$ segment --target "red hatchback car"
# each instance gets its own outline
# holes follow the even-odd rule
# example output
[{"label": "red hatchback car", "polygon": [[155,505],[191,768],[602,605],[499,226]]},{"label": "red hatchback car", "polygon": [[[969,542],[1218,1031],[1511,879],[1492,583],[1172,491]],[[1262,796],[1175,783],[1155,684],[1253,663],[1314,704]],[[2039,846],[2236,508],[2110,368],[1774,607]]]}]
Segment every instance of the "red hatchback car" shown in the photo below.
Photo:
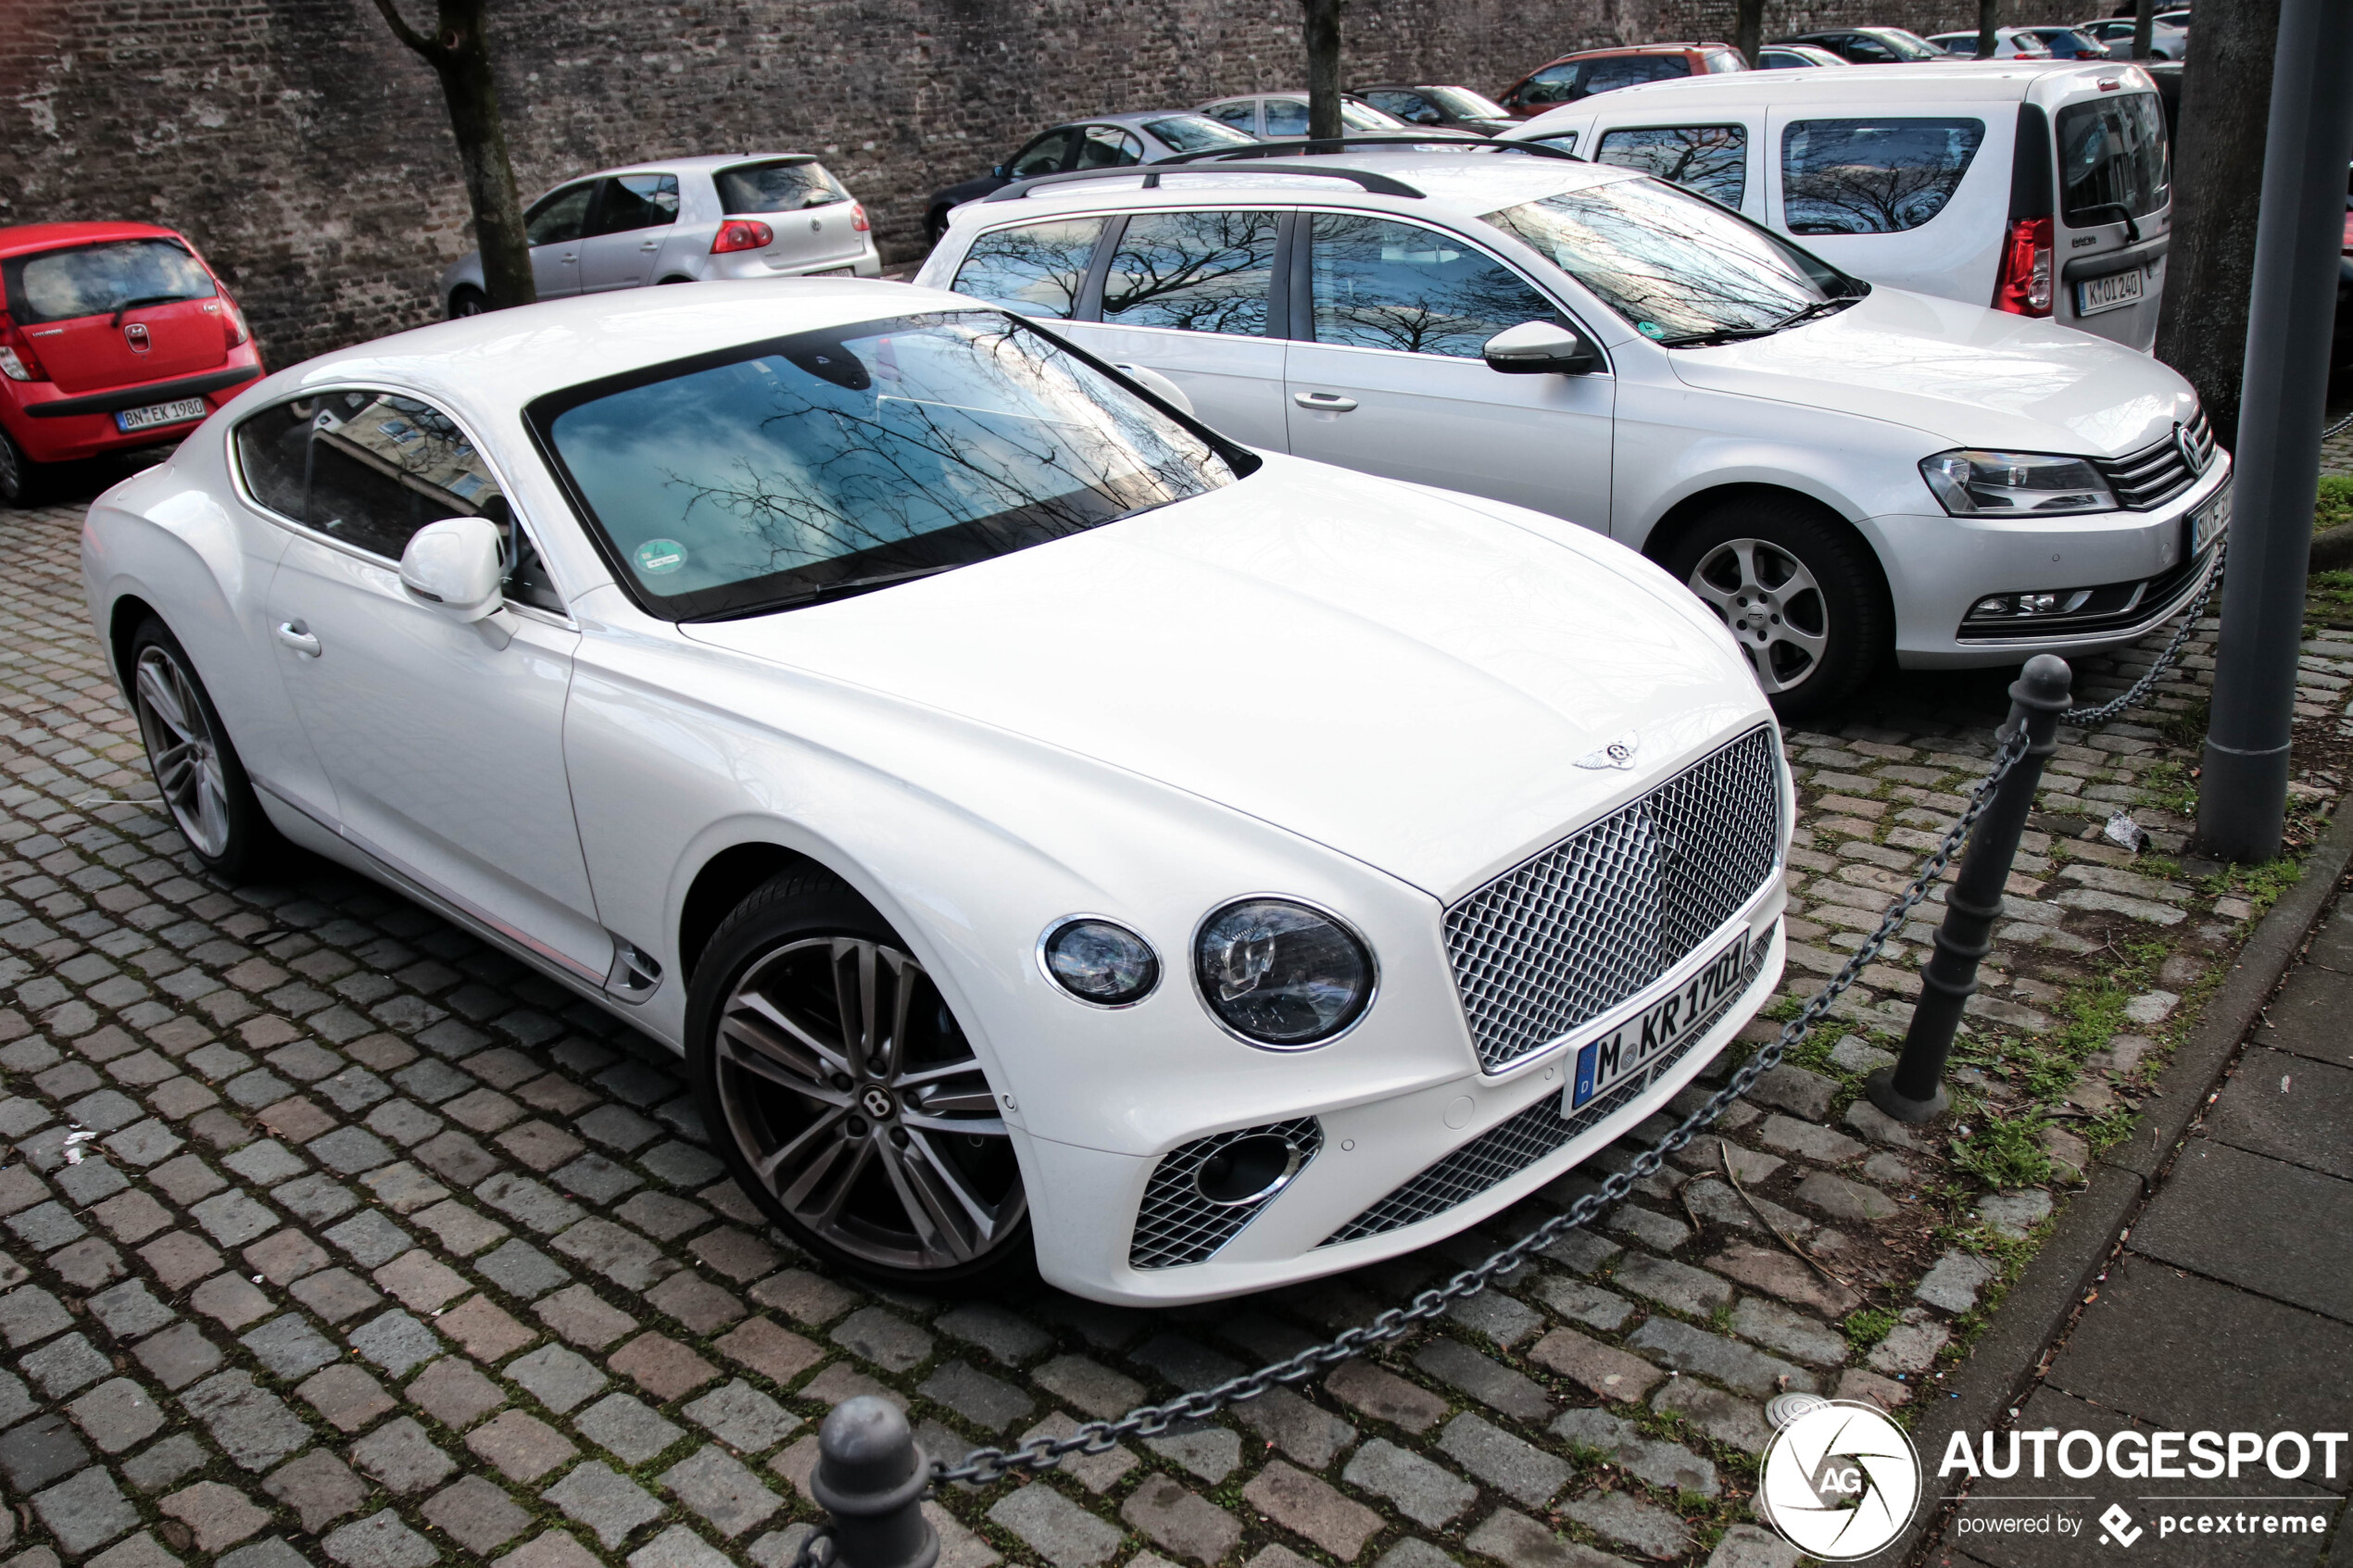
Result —
[{"label": "red hatchback car", "polygon": [[1498,101],[1516,119],[1525,119],[1599,93],[1645,82],[1747,69],[1746,60],[1730,45],[1719,43],[1679,42],[1589,49],[1564,56],[1538,69],[1504,91]]},{"label": "red hatchback car", "polygon": [[242,314],[189,241],[166,228],[123,222],[49,224],[0,228],[0,504],[20,503],[32,492],[41,466],[173,441],[264,371]]}]

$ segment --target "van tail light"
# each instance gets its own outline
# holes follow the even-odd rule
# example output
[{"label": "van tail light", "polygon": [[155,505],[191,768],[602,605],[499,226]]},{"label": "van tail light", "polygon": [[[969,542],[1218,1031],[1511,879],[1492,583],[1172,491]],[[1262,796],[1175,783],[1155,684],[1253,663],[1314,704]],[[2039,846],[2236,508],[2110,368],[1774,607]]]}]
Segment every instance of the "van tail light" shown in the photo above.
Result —
[{"label": "van tail light", "polygon": [[855,232],[870,232],[872,226],[868,214],[861,203],[853,203],[850,215],[852,228]]},{"label": "van tail light", "polygon": [[2353,257],[2353,208],[2349,208],[2347,214],[2343,232],[2343,255]]},{"label": "van tail light", "polygon": [[711,255],[762,249],[774,243],[774,232],[768,224],[750,220],[734,219],[724,223],[714,237],[711,248]]},{"label": "van tail light", "polygon": [[6,313],[0,313],[0,374],[17,382],[44,382],[50,379],[24,334]]},{"label": "van tail light", "polygon": [[240,308],[224,290],[220,295],[224,347],[233,348],[245,345],[250,338],[249,329]]},{"label": "van tail light", "polygon": [[2029,317],[2049,317],[2053,312],[2054,220],[2046,217],[2012,219],[2008,228],[1992,303],[1996,309]]}]

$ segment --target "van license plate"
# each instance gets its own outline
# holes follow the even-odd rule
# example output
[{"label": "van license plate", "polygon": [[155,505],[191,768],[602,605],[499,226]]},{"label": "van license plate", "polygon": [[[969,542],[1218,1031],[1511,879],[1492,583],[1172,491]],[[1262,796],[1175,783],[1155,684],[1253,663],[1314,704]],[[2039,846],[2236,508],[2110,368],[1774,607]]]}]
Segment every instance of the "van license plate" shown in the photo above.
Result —
[{"label": "van license plate", "polygon": [[207,411],[204,400],[199,397],[163,403],[119,411],[116,416],[119,431],[126,433],[150,428],[201,419]]},{"label": "van license plate", "polygon": [[2079,318],[2138,303],[2144,297],[2144,275],[2141,269],[2136,266],[2120,271],[2080,282],[2077,285]]},{"label": "van license plate", "polygon": [[1565,1110],[1573,1112],[1597,1096],[1639,1074],[1690,1037],[1726,998],[1741,990],[1746,973],[1750,935],[1743,931],[1682,986],[1608,1035],[1579,1047]]}]

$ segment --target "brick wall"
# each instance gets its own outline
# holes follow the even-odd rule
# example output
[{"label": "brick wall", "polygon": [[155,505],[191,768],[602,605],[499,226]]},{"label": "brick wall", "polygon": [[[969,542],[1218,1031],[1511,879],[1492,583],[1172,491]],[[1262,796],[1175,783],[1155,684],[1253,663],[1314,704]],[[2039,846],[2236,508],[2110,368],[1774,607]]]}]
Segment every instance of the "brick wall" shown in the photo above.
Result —
[{"label": "brick wall", "polygon": [[[471,245],[470,220],[434,77],[392,39],[369,0],[0,0],[0,224],[97,218],[149,220],[186,231],[232,282],[274,365],[431,319],[438,270]],[[750,147],[818,150],[875,213],[887,257],[918,253],[923,196],[991,164],[1038,125],[1075,114],[1192,104],[1224,92],[1295,86],[1302,77],[1297,5],[1284,0],[698,0],[620,6],[498,0],[492,7],[510,143],[525,197],[581,169],[654,157]],[[1343,19],[1350,76],[1455,81],[1494,92],[1556,52],[1609,43],[1731,35],[1731,0],[1353,0]],[[1972,0],[1768,0],[1767,36],[1828,23],[1891,19],[1927,32],[1975,24]],[[2009,0],[2010,19],[2065,14],[2057,0]],[[401,0],[413,19],[429,16],[429,0]]]}]

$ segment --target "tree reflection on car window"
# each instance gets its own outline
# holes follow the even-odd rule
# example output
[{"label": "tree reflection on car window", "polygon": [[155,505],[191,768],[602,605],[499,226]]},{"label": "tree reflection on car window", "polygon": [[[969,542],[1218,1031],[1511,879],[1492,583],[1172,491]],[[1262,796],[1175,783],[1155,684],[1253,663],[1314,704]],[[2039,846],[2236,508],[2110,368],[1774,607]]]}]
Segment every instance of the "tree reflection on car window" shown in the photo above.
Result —
[{"label": "tree reflection on car window", "polygon": [[1613,130],[1603,135],[1593,161],[1638,169],[1737,209],[1745,189],[1745,129],[1739,124]]},{"label": "tree reflection on car window", "polygon": [[1312,221],[1314,330],[1316,342],[1475,358],[1496,332],[1533,320],[1553,320],[1555,307],[1509,270],[1472,249],[1461,239],[1412,224],[1367,217],[1318,213]]},{"label": "tree reflection on car window", "polygon": [[1265,336],[1277,225],[1275,213],[1249,211],[1180,211],[1135,216],[1129,220],[1105,281],[1102,316],[1105,323],[1258,336]]},{"label": "tree reflection on car window", "polygon": [[532,411],[599,529],[642,595],[680,617],[751,613],[879,585],[1017,551],[1228,483],[1237,474],[1213,445],[1111,379],[1002,315],[978,311],[912,317],[784,340],[720,364],[697,362],[623,378],[633,384],[560,395]]},{"label": "tree reflection on car window", "polygon": [[1918,229],[1943,210],[1967,171],[1984,136],[1984,121],[1977,119],[1889,118],[1793,121],[1782,133],[1783,207],[1788,231],[1794,234],[1885,233]]},{"label": "tree reflection on car window", "polygon": [[1064,320],[1075,312],[1104,221],[1101,218],[1019,225],[986,233],[975,240],[957,272],[953,289],[1023,315]]}]

